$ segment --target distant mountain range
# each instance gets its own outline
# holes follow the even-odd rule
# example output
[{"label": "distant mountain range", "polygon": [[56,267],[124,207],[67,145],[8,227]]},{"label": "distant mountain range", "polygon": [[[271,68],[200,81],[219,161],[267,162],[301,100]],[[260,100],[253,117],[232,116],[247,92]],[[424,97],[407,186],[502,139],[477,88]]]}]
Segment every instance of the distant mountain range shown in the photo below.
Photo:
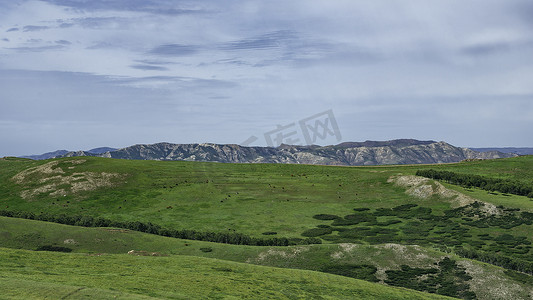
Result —
[{"label": "distant mountain range", "polygon": [[519,155],[533,155],[533,148],[521,147],[523,148],[513,147],[505,147],[501,148],[469,148],[475,151],[482,152],[498,151],[504,153],[511,153]]},{"label": "distant mountain range", "polygon": [[232,144],[175,144],[169,143],[141,144],[119,149],[107,148],[100,148],[84,151],[63,152],[64,150],[33,156],[26,156],[27,158],[38,159],[52,158],[52,154],[57,153],[56,157],[95,156],[121,159],[205,161],[229,163],[281,163],[304,164],[341,165],[349,166],[368,165],[448,163],[457,162],[467,159],[482,159],[503,158],[516,156],[516,154],[496,151],[479,152],[466,148],[455,147],[445,142],[427,141],[420,141],[412,139],[400,139],[388,141],[347,142],[336,145],[326,146],[309,145],[311,146],[282,145],[278,147],[248,147]]},{"label": "distant mountain range", "polygon": [[[36,155],[20,156],[23,158],[27,158],[35,160],[41,160],[60,157],[72,151],[64,150],[58,150],[56,151],[50,152],[38,155]],[[100,154],[117,150],[117,148],[103,147],[98,147],[100,148],[96,148],[85,151],[86,153],[93,154]]]}]

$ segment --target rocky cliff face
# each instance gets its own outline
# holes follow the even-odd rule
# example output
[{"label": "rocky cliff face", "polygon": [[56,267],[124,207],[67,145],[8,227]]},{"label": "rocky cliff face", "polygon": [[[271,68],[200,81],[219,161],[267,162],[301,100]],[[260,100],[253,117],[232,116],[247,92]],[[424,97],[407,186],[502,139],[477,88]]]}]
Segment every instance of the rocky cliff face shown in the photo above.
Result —
[{"label": "rocky cliff face", "polygon": [[407,140],[396,140],[383,142],[344,143],[332,146],[305,146],[283,145],[276,148],[268,147],[247,147],[231,144],[178,144],[164,143],[136,145],[99,154],[90,153],[85,151],[69,152],[61,157],[84,156],[97,156],[122,159],[206,161],[230,163],[281,163],[304,164],[339,165],[353,166],[362,165],[409,164],[424,164],[457,162],[467,159],[487,159],[511,157],[515,154],[508,154],[495,151],[489,152],[478,152],[465,148],[459,148],[443,142]]}]

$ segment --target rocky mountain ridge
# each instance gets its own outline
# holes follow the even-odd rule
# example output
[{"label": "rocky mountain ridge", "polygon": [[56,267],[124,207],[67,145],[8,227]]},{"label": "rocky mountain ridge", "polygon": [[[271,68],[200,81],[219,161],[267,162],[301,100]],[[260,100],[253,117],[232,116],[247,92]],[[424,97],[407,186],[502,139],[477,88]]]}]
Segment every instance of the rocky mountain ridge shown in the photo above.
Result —
[{"label": "rocky mountain ridge", "polygon": [[57,157],[96,156],[121,159],[205,161],[229,163],[280,163],[334,165],[354,166],[363,165],[414,164],[450,163],[457,162],[467,159],[487,159],[512,157],[517,155],[494,151],[486,152],[479,152],[466,148],[456,147],[445,142],[427,141],[420,141],[408,139],[381,142],[369,141],[359,143],[349,142],[337,145],[325,146],[312,145],[308,146],[287,145],[283,144],[278,147],[246,147],[234,144],[214,144],[210,143],[194,144],[174,144],[170,143],[140,144],[116,150],[97,154],[84,151],[70,152]]}]

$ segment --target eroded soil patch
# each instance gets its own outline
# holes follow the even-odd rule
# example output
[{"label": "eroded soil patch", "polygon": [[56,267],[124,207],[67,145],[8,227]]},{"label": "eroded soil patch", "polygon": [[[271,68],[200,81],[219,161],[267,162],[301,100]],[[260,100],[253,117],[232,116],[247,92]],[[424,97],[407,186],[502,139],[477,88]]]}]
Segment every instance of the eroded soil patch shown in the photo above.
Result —
[{"label": "eroded soil patch", "polygon": [[30,200],[36,196],[44,193],[53,196],[64,196],[74,194],[85,191],[95,190],[99,188],[115,186],[122,181],[125,175],[117,173],[97,172],[75,172],[78,165],[81,165],[87,161],[83,159],[74,159],[76,160],[62,161],[54,161],[35,167],[30,168],[19,173],[12,177],[12,180],[26,188],[20,194],[22,198]]}]

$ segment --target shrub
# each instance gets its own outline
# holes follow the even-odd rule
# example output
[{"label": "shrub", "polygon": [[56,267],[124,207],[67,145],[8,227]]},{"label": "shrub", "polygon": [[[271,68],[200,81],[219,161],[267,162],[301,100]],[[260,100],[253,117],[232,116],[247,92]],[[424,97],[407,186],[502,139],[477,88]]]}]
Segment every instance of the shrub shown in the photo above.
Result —
[{"label": "shrub", "polygon": [[263,232],[262,235],[276,235],[277,233],[278,232],[270,231],[266,231],[268,232]]},{"label": "shrub", "polygon": [[335,215],[329,214],[318,214],[313,216],[313,218],[320,220],[331,220],[340,219],[340,217]]},{"label": "shrub", "polygon": [[330,228],[313,228],[307,230],[302,233],[302,236],[309,237],[315,237],[330,234],[332,233],[332,229]]},{"label": "shrub", "polygon": [[64,252],[71,252],[72,250],[71,248],[58,246],[49,245],[45,245],[37,248],[36,251],[47,251]]}]

